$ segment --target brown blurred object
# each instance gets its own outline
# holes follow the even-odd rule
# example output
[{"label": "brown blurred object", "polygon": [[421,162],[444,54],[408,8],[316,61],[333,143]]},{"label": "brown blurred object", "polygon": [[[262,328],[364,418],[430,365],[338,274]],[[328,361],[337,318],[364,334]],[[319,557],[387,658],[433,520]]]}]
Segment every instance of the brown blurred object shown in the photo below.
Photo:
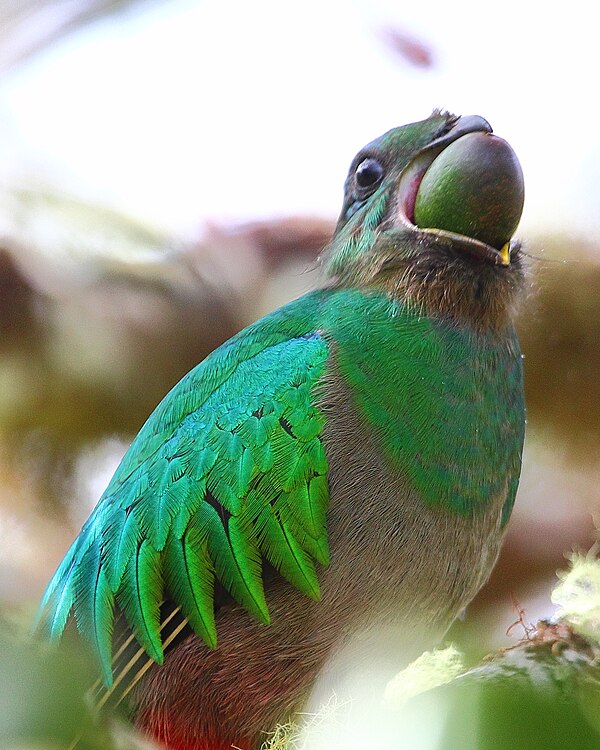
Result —
[{"label": "brown blurred object", "polygon": [[256,317],[254,313],[273,274],[293,261],[310,266],[331,235],[331,222],[300,218],[253,223],[236,227],[210,227],[202,241],[188,246],[177,244],[112,212],[54,196],[28,193],[19,204],[22,213],[0,252],[0,322],[2,358],[0,362],[0,432],[10,451],[33,463],[27,475],[45,477],[46,492],[62,495],[60,475],[68,476],[79,448],[86,442],[115,434],[127,436],[135,434],[159,400],[186,373],[214,349]]},{"label": "brown blurred object", "polygon": [[206,237],[209,242],[219,242],[226,245],[236,240],[251,244],[259,250],[260,254],[268,264],[279,265],[289,260],[293,261],[299,257],[307,259],[316,258],[331,238],[336,224],[328,219],[319,219],[311,217],[292,216],[276,220],[251,222],[232,227],[213,223],[208,224]]},{"label": "brown blurred object", "polygon": [[[540,439],[556,442],[559,453],[568,452],[570,459],[579,463],[598,463],[600,456],[600,246],[564,237],[535,243],[548,252],[531,260],[533,286],[532,293],[521,314],[518,327],[524,356],[527,410],[530,429]],[[555,258],[565,257],[565,261],[546,260],[546,255]]]},{"label": "brown blurred object", "polygon": [[23,338],[30,336],[34,333],[33,291],[29,283],[8,251],[0,247],[0,351],[8,347],[16,341],[23,342]]},{"label": "brown blurred object", "polygon": [[[231,300],[195,271],[186,255],[167,257],[160,263],[139,264],[94,260],[80,273],[71,273],[59,282],[51,259],[27,255],[24,265],[17,249],[3,250],[0,283],[19,305],[1,309],[0,329],[6,332],[2,342],[4,374],[15,382],[9,404],[2,396],[0,431],[15,436],[34,429],[54,433],[74,444],[106,432],[129,432],[137,429],[149,410],[183,373],[236,330],[236,315],[230,307]],[[35,270],[27,267],[29,262],[36,262]]]},{"label": "brown blurred object", "polygon": [[378,35],[388,49],[398,57],[404,61],[415,67],[425,69],[430,69],[434,67],[435,63],[435,56],[431,46],[422,41],[410,32],[394,26],[386,26],[379,30]]}]

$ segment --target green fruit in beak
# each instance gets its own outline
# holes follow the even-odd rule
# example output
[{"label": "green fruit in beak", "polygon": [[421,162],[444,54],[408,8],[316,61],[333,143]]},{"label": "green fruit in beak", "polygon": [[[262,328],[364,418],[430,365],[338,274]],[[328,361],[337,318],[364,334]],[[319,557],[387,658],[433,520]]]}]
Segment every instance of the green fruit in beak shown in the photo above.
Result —
[{"label": "green fruit in beak", "polygon": [[446,147],[427,169],[418,189],[414,211],[414,222],[418,227],[445,230],[467,236],[499,249],[510,240],[520,220],[524,199],[524,184],[522,170],[515,153],[507,142],[489,133],[475,132],[463,136]]}]

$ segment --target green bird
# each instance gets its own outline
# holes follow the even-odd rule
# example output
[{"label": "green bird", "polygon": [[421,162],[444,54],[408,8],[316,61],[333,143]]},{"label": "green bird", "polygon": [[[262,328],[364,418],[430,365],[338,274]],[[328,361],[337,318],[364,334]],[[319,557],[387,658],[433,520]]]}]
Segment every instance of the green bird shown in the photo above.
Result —
[{"label": "green bird", "polygon": [[[99,502],[49,584],[40,609],[41,628],[56,640],[72,615],[97,654],[107,692],[126,694],[135,726],[172,750],[256,749],[273,727],[301,708],[317,679],[337,680],[329,667],[350,643],[358,644],[364,661],[385,651],[389,675],[439,640],[485,582],[495,562],[517,490],[525,425],[521,355],[512,320],[525,283],[520,243],[510,240],[523,204],[522,174],[513,153],[482,118],[435,111],[428,119],[391,130],[362,149],[350,166],[341,214],[333,238],[321,257],[323,279],[320,288],[269,314],[227,341],[184,377],[164,398],[136,437]],[[496,247],[477,238],[494,237]]]}]

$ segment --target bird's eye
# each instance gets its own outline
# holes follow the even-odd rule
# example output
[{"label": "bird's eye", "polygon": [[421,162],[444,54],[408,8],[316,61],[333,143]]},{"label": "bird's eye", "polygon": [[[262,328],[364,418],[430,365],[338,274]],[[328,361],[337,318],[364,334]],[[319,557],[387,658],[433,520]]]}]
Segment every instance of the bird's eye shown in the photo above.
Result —
[{"label": "bird's eye", "polygon": [[375,159],[371,158],[367,158],[360,163],[357,168],[355,174],[356,182],[359,188],[365,189],[373,187],[382,179],[384,172],[383,166]]}]

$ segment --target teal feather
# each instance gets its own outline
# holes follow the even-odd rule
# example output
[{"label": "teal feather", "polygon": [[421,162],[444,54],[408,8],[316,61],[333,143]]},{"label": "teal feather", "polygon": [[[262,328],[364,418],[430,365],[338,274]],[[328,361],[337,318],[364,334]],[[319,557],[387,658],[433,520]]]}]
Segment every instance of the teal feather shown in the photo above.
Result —
[{"label": "teal feather", "polygon": [[90,640],[98,656],[103,677],[107,685],[112,684],[112,666],[111,662],[112,640],[114,621],[114,598],[105,569],[101,562],[101,549],[97,539],[88,549],[80,561],[75,574],[75,587],[79,593],[76,610],[76,616],[78,628],[83,635]]},{"label": "teal feather", "polygon": [[144,540],[139,546],[136,554],[131,557],[127,565],[123,581],[117,593],[117,601],[137,639],[151,658],[160,664],[164,661],[160,631],[160,604],[163,598],[163,586],[160,563],[160,553],[154,549],[148,540]]},{"label": "teal feather", "polygon": [[261,474],[266,475],[272,469],[275,459],[275,458],[271,442],[268,442],[251,448],[252,456],[257,468]]},{"label": "teal feather", "polygon": [[329,564],[330,559],[327,532],[325,526],[318,535],[314,535],[307,533],[304,526],[300,524],[292,517],[285,525],[289,532],[292,538],[297,540],[301,549],[306,550],[307,553],[319,563],[325,566]]},{"label": "teal feather", "polygon": [[204,479],[200,479],[191,485],[190,493],[181,504],[177,514],[172,522],[171,531],[176,538],[180,539],[184,534],[189,525],[190,520],[197,511],[203,502],[206,496],[206,483]]},{"label": "teal feather", "polygon": [[36,618],[37,625],[41,625],[42,616],[48,609],[51,613],[44,623],[46,629],[51,639],[56,639],[62,634],[73,605],[74,595],[72,585],[72,577],[74,573],[77,560],[75,551],[66,557],[54,576],[55,586],[47,589],[41,603],[39,612]]},{"label": "teal feather", "polygon": [[[216,646],[213,597],[215,577],[255,618],[268,623],[269,617],[262,581],[262,558],[267,559],[291,583],[310,596],[319,596],[314,561],[328,560],[325,518],[328,494],[313,495],[318,508],[311,508],[309,484],[319,475],[326,481],[327,464],[319,435],[325,422],[313,403],[313,389],[324,372],[329,347],[320,335],[313,333],[315,306],[321,305],[322,292],[302,301],[266,318],[235,337],[184,378],[163,400],[133,443],[83,531],[49,586],[42,610],[54,637],[59,637],[73,608],[80,629],[95,645],[102,664],[105,681],[109,682],[112,621],[116,607],[123,612],[136,638],[151,658],[161,663],[160,606],[166,591],[208,646]],[[309,519],[296,510],[297,523],[292,523],[294,492],[305,483]],[[256,488],[266,489],[257,501]],[[311,456],[318,457],[311,468]],[[264,524],[263,513],[271,518]]]},{"label": "teal feather", "polygon": [[238,532],[235,516],[231,516],[225,526],[220,514],[211,506],[205,503],[194,518],[193,523],[200,522],[207,530],[208,551],[218,578],[233,597],[261,622],[268,623],[270,619],[262,585],[260,558],[258,547]]},{"label": "teal feather", "polygon": [[[298,514],[299,519],[304,522],[306,530],[310,535],[317,539],[326,536],[326,515],[325,510],[327,506],[327,501],[329,490],[326,476],[322,473],[311,477],[308,486],[308,493],[304,492],[304,496],[307,501],[306,507],[302,502],[298,502],[299,511]],[[318,465],[312,459],[312,454],[311,459],[313,468]],[[289,503],[293,508],[296,504],[293,501]]]},{"label": "teal feather", "polygon": [[251,449],[264,445],[268,439],[266,431],[262,420],[251,413],[240,425],[238,429],[238,433],[245,448]]},{"label": "teal feather", "polygon": [[106,523],[103,536],[104,546],[103,556],[112,588],[116,592],[120,585],[129,562],[135,553],[143,537],[143,533],[138,521],[137,515],[131,510],[132,506],[122,508],[111,502],[112,507],[105,508],[106,514]]},{"label": "teal feather", "polygon": [[205,478],[216,462],[219,456],[218,452],[205,445],[197,445],[195,451],[191,453],[188,459],[188,470],[190,474],[198,480]]},{"label": "teal feather", "polygon": [[225,508],[231,514],[236,515],[240,513],[241,507],[241,500],[238,494],[235,479],[236,462],[224,459],[217,462],[209,474],[207,481],[207,489],[217,502]]}]

